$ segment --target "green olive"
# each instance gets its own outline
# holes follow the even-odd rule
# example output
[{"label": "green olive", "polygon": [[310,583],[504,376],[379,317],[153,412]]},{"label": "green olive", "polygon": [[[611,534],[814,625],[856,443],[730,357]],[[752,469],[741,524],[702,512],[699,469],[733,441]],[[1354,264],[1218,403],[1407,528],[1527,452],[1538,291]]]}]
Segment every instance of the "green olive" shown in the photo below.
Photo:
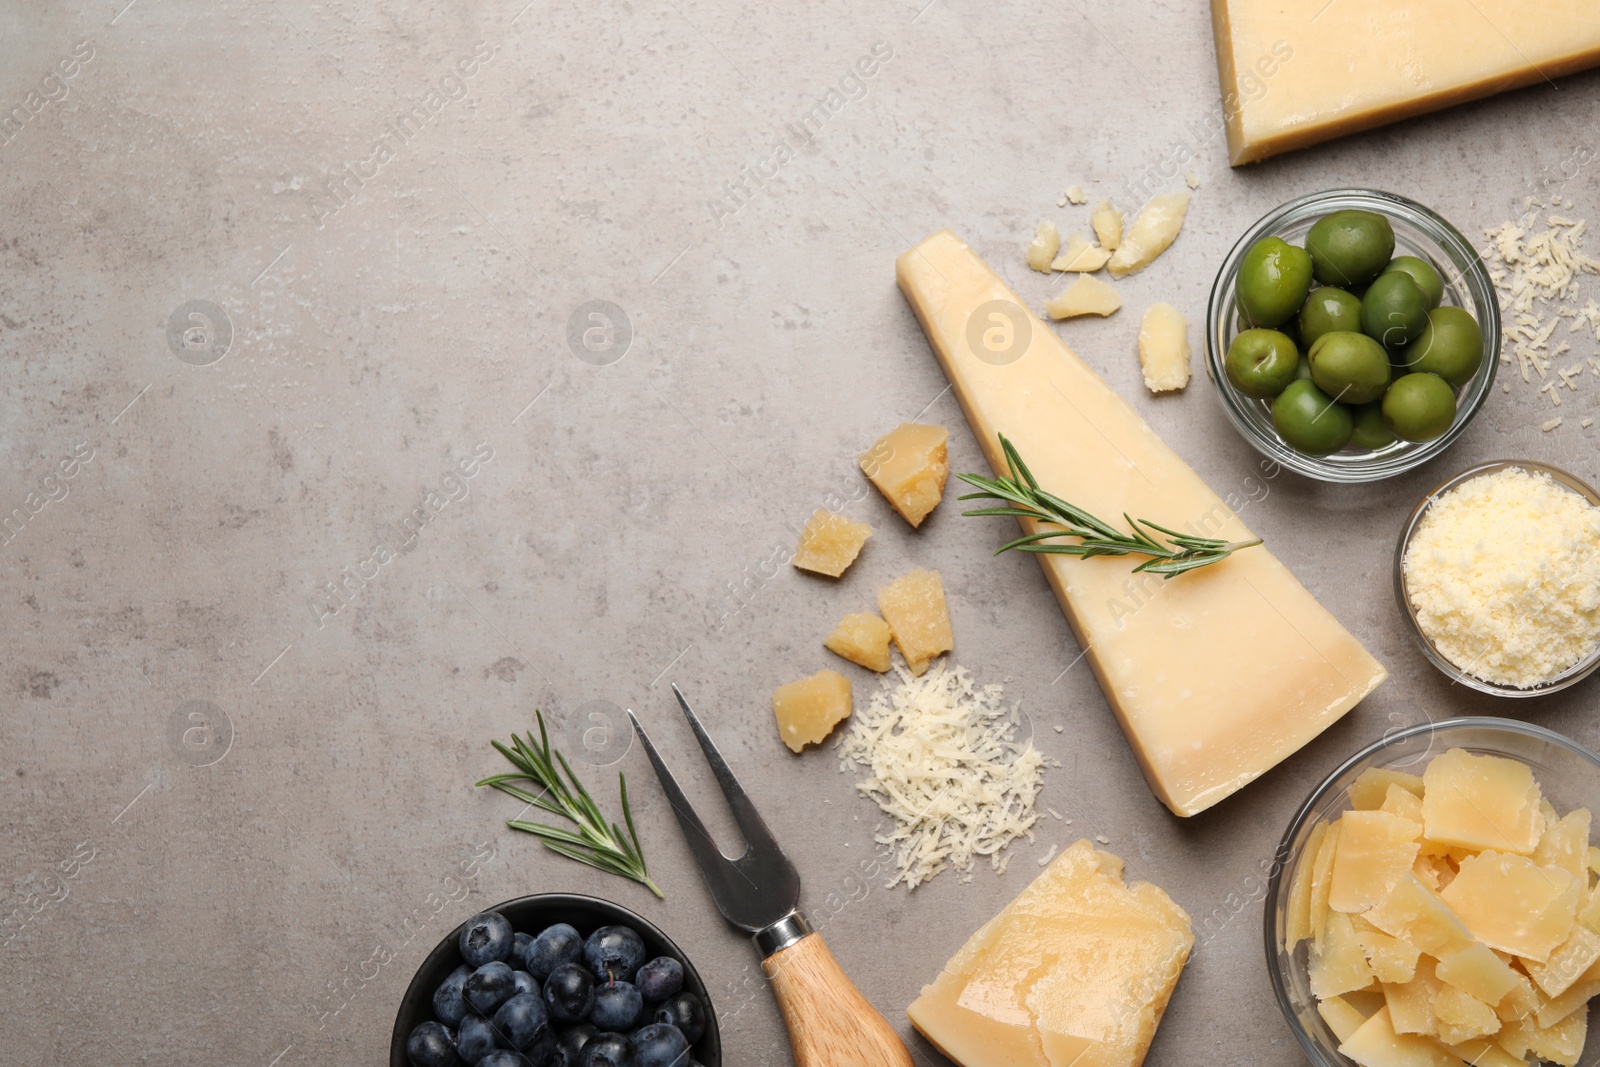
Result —
[{"label": "green olive", "polygon": [[1335,331],[1322,336],[1308,351],[1313,380],[1319,388],[1340,401],[1352,404],[1363,404],[1381,399],[1390,381],[1391,367],[1387,354],[1377,342],[1364,334],[1347,331]]},{"label": "green olive", "polygon": [[1387,446],[1396,440],[1396,436],[1383,419],[1381,402],[1373,402],[1353,407],[1353,431],[1350,443],[1356,447],[1375,451]]},{"label": "green olive", "polygon": [[1348,289],[1366,284],[1381,274],[1388,265],[1394,250],[1395,241],[1392,226],[1384,216],[1365,210],[1345,209],[1326,215],[1312,226],[1306,237],[1306,247],[1312,261],[1314,276],[1319,283]]},{"label": "green olive", "polygon": [[1293,341],[1281,332],[1265,329],[1251,329],[1238,334],[1229,346],[1224,362],[1227,377],[1234,387],[1247,396],[1258,399],[1266,399],[1277,395],[1293,380],[1300,357]]},{"label": "green olive", "polygon": [[1289,244],[1279,237],[1269,236],[1255,242],[1242,259],[1236,278],[1236,302],[1245,319],[1253,326],[1275,328],[1291,320],[1303,304],[1310,289],[1312,272],[1310,256],[1304,249]]},{"label": "green olive", "polygon": [[1415,442],[1429,441],[1441,436],[1450,428],[1456,413],[1455,394],[1447,382],[1432,373],[1421,372],[1407,374],[1395,381],[1384,396],[1381,405],[1384,420],[1400,439]]},{"label": "green olive", "polygon": [[1472,315],[1460,307],[1444,306],[1429,311],[1427,324],[1421,335],[1404,350],[1397,361],[1404,370],[1437,374],[1452,386],[1458,388],[1468,383],[1476,375],[1483,359],[1483,341],[1480,327]]},{"label": "green olive", "polygon": [[1407,273],[1398,271],[1384,274],[1371,283],[1361,302],[1362,331],[1391,350],[1401,349],[1419,337],[1428,325],[1428,309],[1423,292]]},{"label": "green olive", "polygon": [[1272,405],[1272,417],[1275,428],[1287,444],[1301,452],[1314,455],[1324,455],[1339,451],[1350,441],[1353,431],[1353,421],[1349,408],[1334,401],[1310,380],[1295,380],[1279,395]]},{"label": "green olive", "polygon": [[1442,299],[1444,284],[1443,276],[1431,262],[1415,256],[1398,256],[1391,261],[1383,273],[1403,272],[1410,276],[1424,295],[1430,310],[1439,306]]},{"label": "green olive", "polygon": [[1307,348],[1326,333],[1337,331],[1359,332],[1361,328],[1361,300],[1342,289],[1326,286],[1312,290],[1298,316],[1301,345]]}]

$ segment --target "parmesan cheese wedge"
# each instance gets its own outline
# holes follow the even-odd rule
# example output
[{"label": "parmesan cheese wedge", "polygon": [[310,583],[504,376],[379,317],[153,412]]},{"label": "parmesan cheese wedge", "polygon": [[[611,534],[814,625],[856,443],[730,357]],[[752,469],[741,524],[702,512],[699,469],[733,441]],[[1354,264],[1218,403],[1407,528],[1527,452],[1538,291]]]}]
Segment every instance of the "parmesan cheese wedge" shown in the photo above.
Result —
[{"label": "parmesan cheese wedge", "polygon": [[[1318,735],[1385,679],[1386,671],[1265,547],[1255,547],[1170,581],[1133,573],[1129,559],[1038,555],[1048,580],[1156,795],[1180,816],[1194,815],[1233,794]],[[1127,514],[1215,537],[1250,539],[1247,528],[1192,470],[955,235],[942,230],[898,258],[897,276],[994,471],[1007,470],[997,434],[1011,438],[1043,487],[1098,516],[1113,518]],[[1020,357],[998,364],[969,346],[969,325],[986,305],[999,301],[1018,324],[1030,324]],[[1263,659],[1254,650],[1271,645],[1282,652]]]}]

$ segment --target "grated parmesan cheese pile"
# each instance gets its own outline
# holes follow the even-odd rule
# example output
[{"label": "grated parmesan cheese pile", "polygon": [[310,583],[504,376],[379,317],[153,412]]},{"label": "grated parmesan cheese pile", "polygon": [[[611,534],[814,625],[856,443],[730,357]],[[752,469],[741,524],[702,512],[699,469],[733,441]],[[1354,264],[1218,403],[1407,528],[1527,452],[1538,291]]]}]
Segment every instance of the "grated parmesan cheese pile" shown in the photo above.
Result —
[{"label": "grated parmesan cheese pile", "polygon": [[919,678],[897,666],[898,686],[887,677],[865,711],[857,711],[839,744],[842,749],[841,772],[855,764],[871,770],[857,788],[877,803],[894,825],[875,839],[892,850],[898,872],[887,886],[904,883],[911,889],[949,867],[970,873],[976,856],[988,856],[995,871],[1005,870],[999,852],[1020,835],[1032,839],[1031,828],[1038,819],[1033,807],[1041,787],[1044,758],[1029,739],[1016,741],[1017,711],[1003,706],[1000,685],[976,686],[969,671],[940,662]]},{"label": "grated parmesan cheese pile", "polygon": [[[1552,213],[1540,220],[1541,201],[1531,197],[1526,200],[1524,217],[1487,230],[1489,245],[1481,252],[1500,296],[1503,321],[1502,364],[1515,364],[1522,380],[1548,396],[1553,408],[1561,408],[1563,392],[1577,392],[1586,375],[1600,378],[1600,354],[1589,341],[1600,341],[1600,302],[1583,296],[1578,283],[1583,274],[1600,274],[1600,262],[1582,251],[1587,222]],[[1562,424],[1562,416],[1555,416],[1541,426],[1547,433]],[[1579,351],[1565,335],[1581,332]],[[1572,205],[1557,198],[1553,206]],[[1594,420],[1585,418],[1581,423],[1586,429]],[[1507,392],[1512,387],[1508,381],[1501,386]]]},{"label": "grated parmesan cheese pile", "polygon": [[1553,679],[1591,654],[1600,642],[1600,510],[1544,474],[1511,467],[1471,479],[1434,500],[1412,537],[1402,564],[1409,597],[1421,628],[1442,654],[1462,670],[1496,684],[1528,688]]}]

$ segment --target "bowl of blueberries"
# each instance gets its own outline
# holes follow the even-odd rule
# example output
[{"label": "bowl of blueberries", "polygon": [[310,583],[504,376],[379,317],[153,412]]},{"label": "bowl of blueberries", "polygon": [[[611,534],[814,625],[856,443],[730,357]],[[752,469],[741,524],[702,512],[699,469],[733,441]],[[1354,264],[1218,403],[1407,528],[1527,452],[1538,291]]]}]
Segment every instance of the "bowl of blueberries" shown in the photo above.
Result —
[{"label": "bowl of blueberries", "polygon": [[663,932],[634,912],[599,898],[570,894],[539,894],[508,901],[467,920],[435,948],[416,973],[399,1007],[391,1045],[392,1067],[721,1067],[717,1019],[702,981],[681,950]]}]

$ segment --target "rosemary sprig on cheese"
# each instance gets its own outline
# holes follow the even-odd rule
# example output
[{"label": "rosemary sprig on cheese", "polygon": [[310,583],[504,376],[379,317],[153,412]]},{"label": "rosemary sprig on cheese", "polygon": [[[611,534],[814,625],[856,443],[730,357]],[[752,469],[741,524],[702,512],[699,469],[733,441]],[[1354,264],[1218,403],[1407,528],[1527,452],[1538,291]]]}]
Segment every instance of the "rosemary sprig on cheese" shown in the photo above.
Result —
[{"label": "rosemary sprig on cheese", "polygon": [[[542,713],[535,711],[540,735],[536,743],[530,730],[525,738],[513,733],[510,746],[494,739],[490,743],[518,770],[482,778],[475,785],[495,788],[531,806],[575,823],[576,831],[517,818],[506,820],[508,827],[539,837],[550,851],[600,870],[640,883],[661,899],[665,896],[649,875],[632,816],[625,777],[619,773],[620,804],[627,832],[615,822],[609,822],[560,751],[552,751]],[[526,781],[539,787],[537,794],[514,783]]]},{"label": "rosemary sprig on cheese", "polygon": [[[1018,538],[996,549],[996,555],[1012,549],[1025,552],[1069,555],[1081,557],[1139,555],[1151,557],[1133,568],[1135,572],[1150,572],[1167,578],[1221,561],[1237,550],[1262,545],[1262,540],[1228,541],[1180,533],[1146,519],[1137,521],[1124,514],[1132,533],[1125,533],[1080,508],[1041,489],[1014,446],[1004,435],[998,436],[1010,471],[1010,478],[991,478],[963,472],[957,477],[982,491],[960,496],[959,500],[988,499],[1007,501],[1010,505],[964,511],[965,516],[1011,516],[1057,526]],[[1166,544],[1155,535],[1164,535]]]}]

